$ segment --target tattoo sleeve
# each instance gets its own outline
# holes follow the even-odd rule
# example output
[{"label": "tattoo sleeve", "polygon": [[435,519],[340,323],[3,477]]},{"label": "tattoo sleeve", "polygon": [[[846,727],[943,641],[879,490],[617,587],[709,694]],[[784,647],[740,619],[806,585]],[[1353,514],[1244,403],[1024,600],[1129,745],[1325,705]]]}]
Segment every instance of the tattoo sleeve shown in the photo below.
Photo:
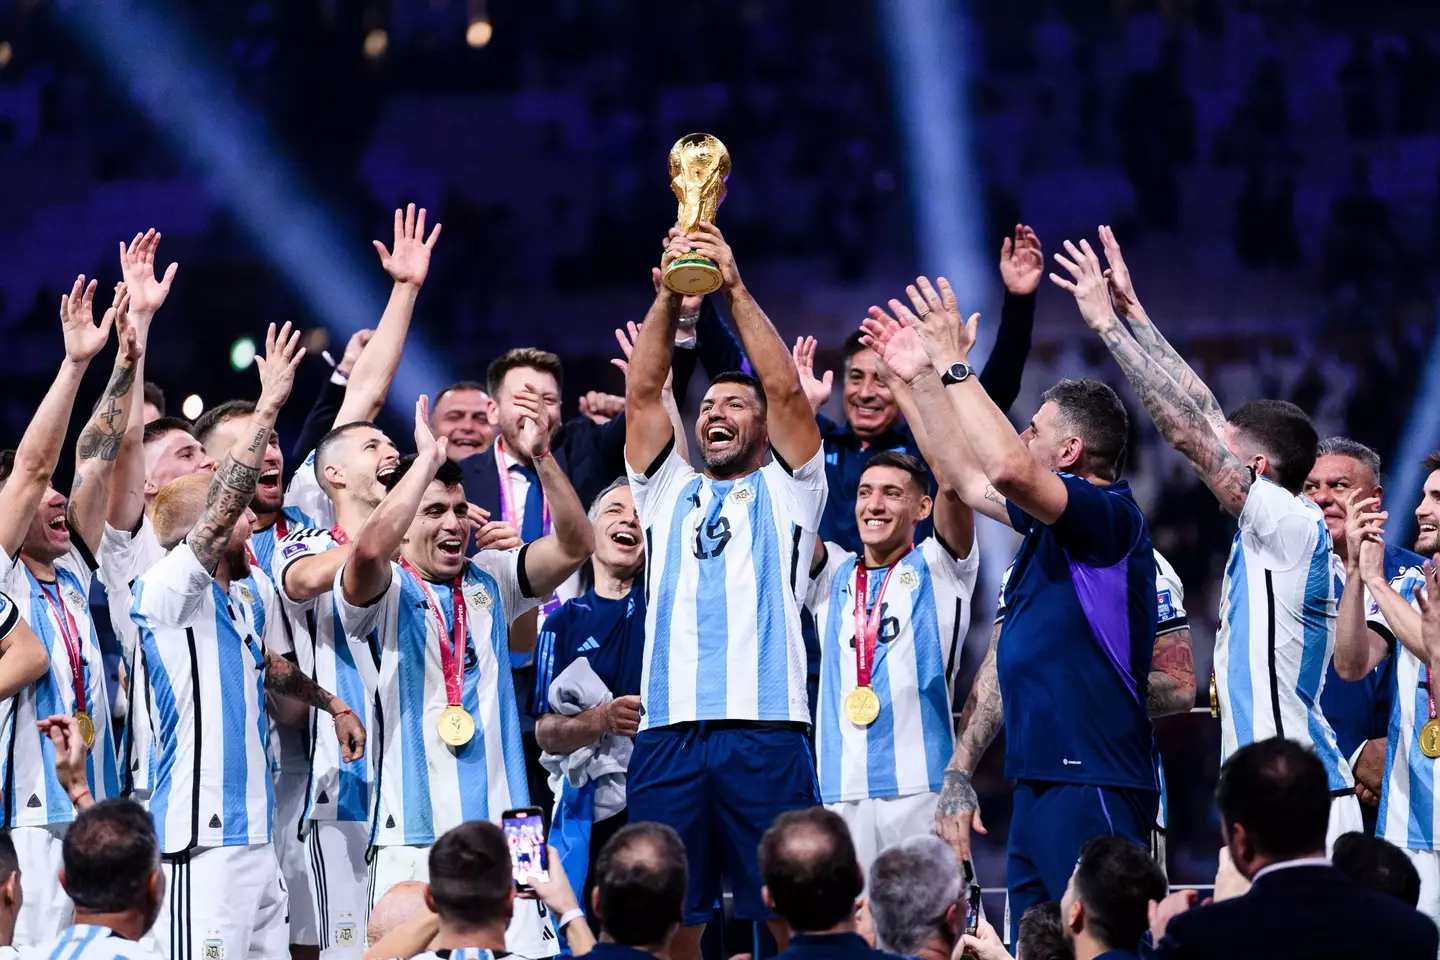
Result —
[{"label": "tattoo sleeve", "polygon": [[1133,337],[1141,347],[1175,382],[1192,400],[1205,418],[1216,430],[1223,426],[1224,414],[1210,389],[1161,333],[1142,309],[1137,309],[1132,316],[1127,317]]},{"label": "tattoo sleeve", "polygon": [[77,445],[77,461],[84,461],[98,457],[105,461],[114,461],[118,455],[129,416],[129,405],[126,400],[135,379],[135,368],[117,365],[103,394],[96,406],[89,421],[81,433]]},{"label": "tattoo sleeve", "polygon": [[205,511],[200,521],[186,538],[198,560],[205,569],[214,572],[236,523],[253,498],[260,470],[240,463],[229,453],[216,472],[208,490]]},{"label": "tattoo sleeve", "polygon": [[1238,516],[1243,508],[1252,480],[1248,467],[1226,447],[1210,422],[1194,401],[1160,365],[1143,350],[1122,324],[1115,322],[1101,332],[1101,337],[1119,365],[1159,431],[1174,448],[1185,454],[1198,474],[1229,513]]},{"label": "tattoo sleeve", "polygon": [[265,687],[267,691],[328,712],[335,696],[305,675],[298,665],[272,652],[266,652]]},{"label": "tattoo sleeve", "polygon": [[1196,677],[1189,628],[1170,632],[1156,639],[1148,682],[1149,689],[1147,701],[1148,714],[1153,718],[1186,712],[1195,705]]},{"label": "tattoo sleeve", "polygon": [[960,771],[967,775],[971,774],[985,751],[993,741],[1003,721],[1003,705],[996,664],[996,655],[1001,626],[998,622],[993,629],[989,648],[963,707],[954,751],[946,771]]}]

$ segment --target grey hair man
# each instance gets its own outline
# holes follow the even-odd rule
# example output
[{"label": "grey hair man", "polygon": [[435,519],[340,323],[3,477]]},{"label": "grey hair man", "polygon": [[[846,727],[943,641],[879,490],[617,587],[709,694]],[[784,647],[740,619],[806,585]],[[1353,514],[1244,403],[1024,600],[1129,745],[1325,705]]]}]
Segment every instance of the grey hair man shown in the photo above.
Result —
[{"label": "grey hair man", "polygon": [[947,842],[934,835],[918,835],[895,844],[881,852],[872,865],[869,877],[870,906],[879,949],[895,954],[927,960],[949,960],[963,930],[965,919],[964,888],[960,862]]}]

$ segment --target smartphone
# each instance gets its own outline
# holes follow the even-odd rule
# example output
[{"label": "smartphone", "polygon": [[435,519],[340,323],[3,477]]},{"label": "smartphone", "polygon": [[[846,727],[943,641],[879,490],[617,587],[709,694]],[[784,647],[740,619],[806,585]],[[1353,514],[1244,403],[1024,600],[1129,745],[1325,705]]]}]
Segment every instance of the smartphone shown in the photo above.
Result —
[{"label": "smartphone", "polygon": [[546,826],[543,810],[537,806],[507,810],[502,814],[502,829],[508,845],[512,868],[512,875],[519,890],[530,891],[535,880],[548,881],[548,853],[546,841]]},{"label": "smartphone", "polygon": [[[974,936],[978,936],[978,928],[982,913],[981,895],[981,886],[976,882],[972,861],[966,860],[962,862],[966,895],[966,908],[964,933]],[[972,954],[967,952],[962,955],[962,960],[977,960]]]}]

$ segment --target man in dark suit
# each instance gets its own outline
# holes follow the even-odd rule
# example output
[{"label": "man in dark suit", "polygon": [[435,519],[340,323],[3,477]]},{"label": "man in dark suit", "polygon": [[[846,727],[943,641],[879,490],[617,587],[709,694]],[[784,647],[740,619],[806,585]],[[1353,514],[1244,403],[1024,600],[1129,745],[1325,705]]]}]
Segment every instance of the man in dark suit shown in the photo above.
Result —
[{"label": "man in dark suit", "polygon": [[1382,957],[1392,960],[1434,960],[1440,936],[1434,923],[1396,898],[1359,887],[1325,857],[1330,795],[1325,768],[1312,752],[1292,741],[1276,738],[1255,742],[1237,751],[1223,766],[1216,792],[1223,837],[1237,870],[1253,884],[1244,896],[1187,910],[1194,891],[1178,893],[1151,905],[1151,933],[1157,958],[1223,957],[1227,960]]}]

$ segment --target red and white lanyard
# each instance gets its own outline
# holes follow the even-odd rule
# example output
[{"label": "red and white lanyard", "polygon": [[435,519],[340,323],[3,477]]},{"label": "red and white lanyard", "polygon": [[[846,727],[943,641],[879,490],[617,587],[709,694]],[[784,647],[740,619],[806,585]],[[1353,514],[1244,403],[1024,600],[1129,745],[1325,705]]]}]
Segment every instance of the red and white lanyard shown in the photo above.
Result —
[{"label": "red and white lanyard", "polygon": [[467,611],[463,596],[463,574],[457,576],[452,584],[452,608],[453,626],[451,630],[446,629],[444,617],[432,593],[419,573],[408,561],[402,559],[400,563],[403,569],[417,580],[424,594],[428,613],[434,621],[438,638],[442,672],[445,682],[448,706],[459,706],[462,701],[462,687],[463,665],[468,634]]}]

